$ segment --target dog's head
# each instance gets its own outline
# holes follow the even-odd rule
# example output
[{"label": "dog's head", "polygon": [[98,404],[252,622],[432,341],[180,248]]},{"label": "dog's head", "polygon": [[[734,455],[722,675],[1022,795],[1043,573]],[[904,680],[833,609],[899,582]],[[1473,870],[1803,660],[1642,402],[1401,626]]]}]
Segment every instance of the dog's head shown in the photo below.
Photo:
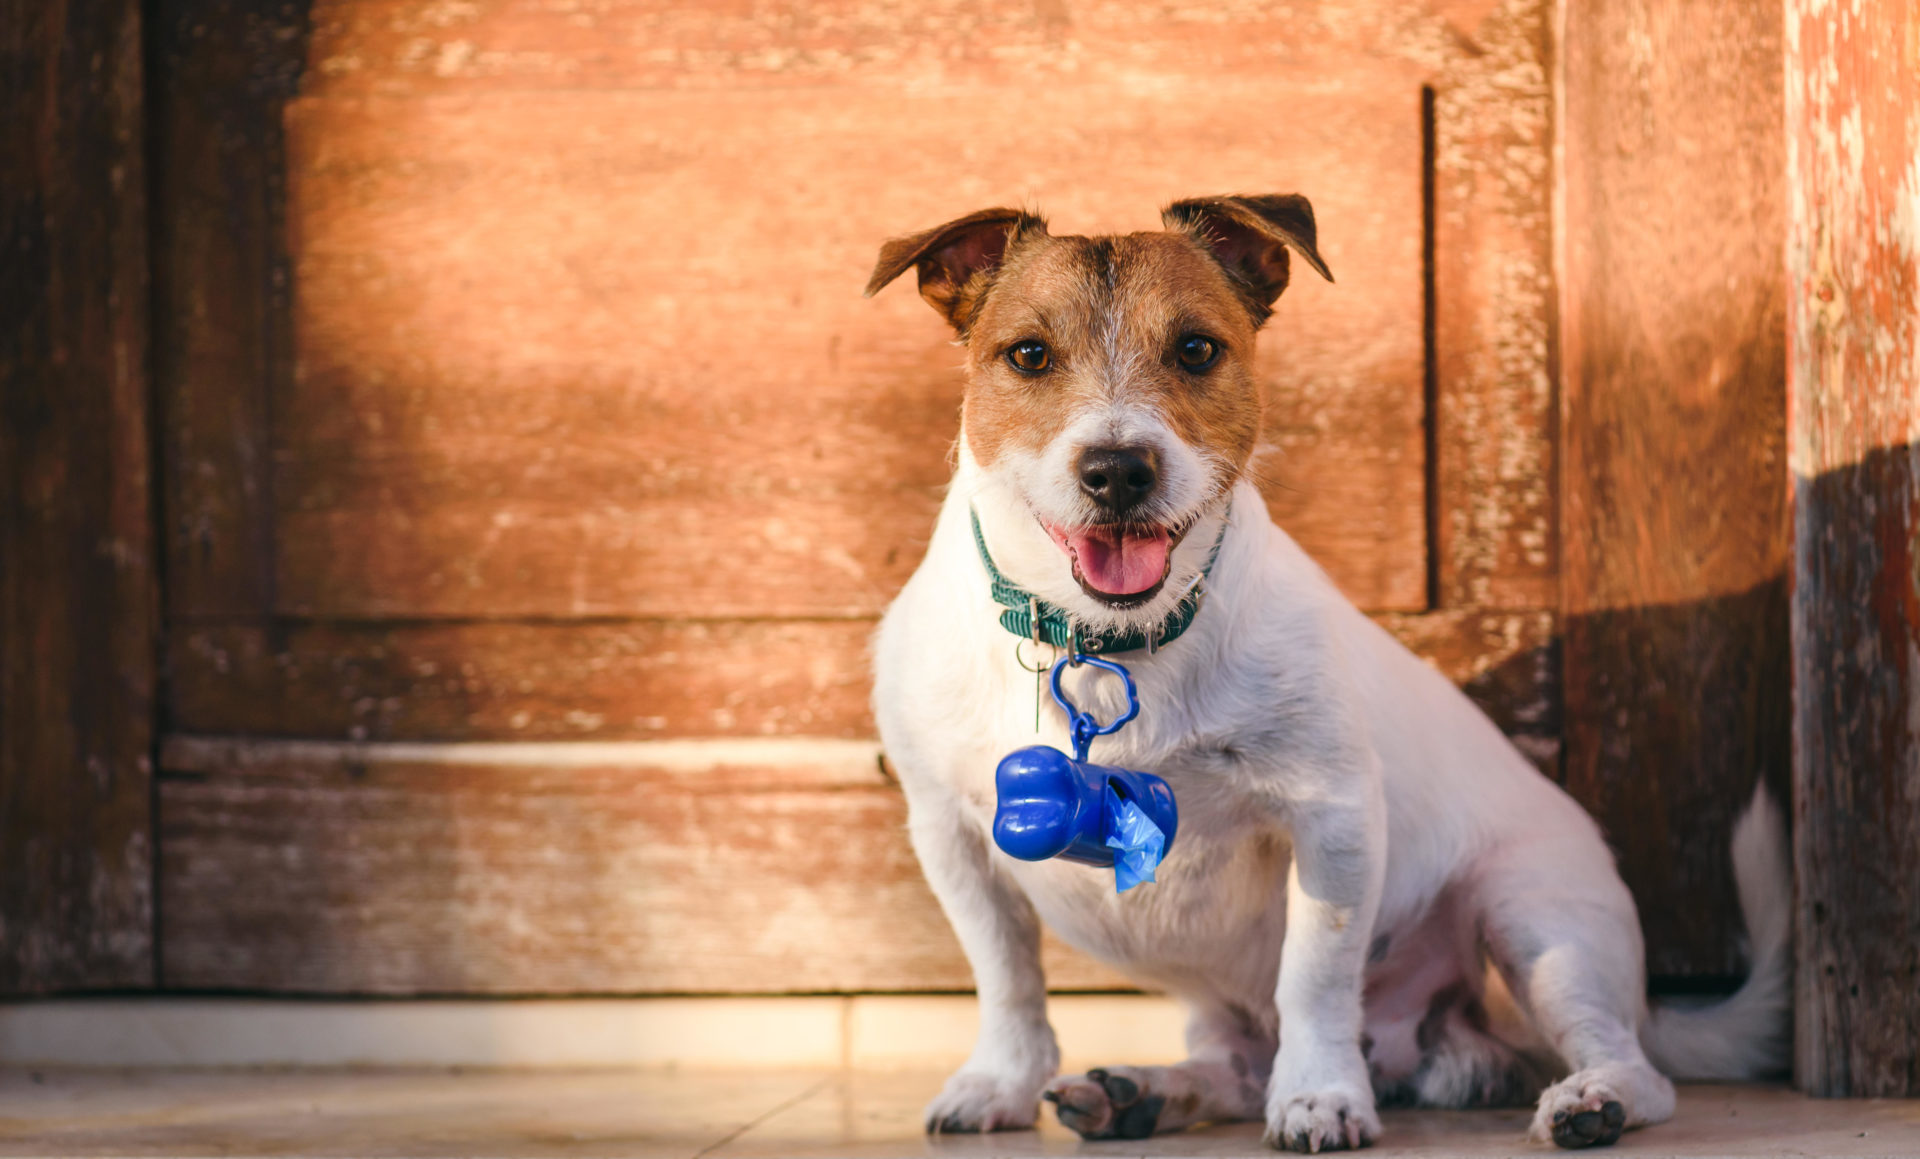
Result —
[{"label": "dog's head", "polygon": [[[1102,237],[1051,236],[1043,219],[1015,209],[988,209],[884,245],[866,293],[871,295],[914,266],[921,295],[952,324],[968,350],[968,380],[963,409],[963,451],[994,488],[1014,498],[1056,547],[1053,567],[1079,585],[1073,609],[1096,621],[1148,610],[1167,584],[1176,546],[1197,521],[1222,508],[1254,451],[1262,404],[1253,368],[1255,335],[1288,282],[1290,249],[1331,281],[1316,248],[1313,212],[1304,196],[1277,195],[1182,200],[1163,211],[1164,232]],[[1035,589],[1072,590],[1067,584],[1040,584]]]}]

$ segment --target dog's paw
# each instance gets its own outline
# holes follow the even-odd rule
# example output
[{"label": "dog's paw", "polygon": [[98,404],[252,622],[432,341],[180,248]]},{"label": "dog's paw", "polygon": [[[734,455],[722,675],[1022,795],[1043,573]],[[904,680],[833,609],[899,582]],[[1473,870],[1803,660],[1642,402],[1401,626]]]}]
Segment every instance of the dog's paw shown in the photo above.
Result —
[{"label": "dog's paw", "polygon": [[924,1126],[928,1133],[972,1133],[1033,1128],[1037,1118],[1038,1098],[1037,1083],[1012,1081],[987,1073],[961,1071],[951,1076],[938,1096],[927,1106]]},{"label": "dog's paw", "polygon": [[1359,1148],[1370,1145],[1381,1134],[1381,1126],[1370,1091],[1334,1087],[1290,1094],[1276,1093],[1268,1102],[1264,1142],[1274,1149],[1308,1153]]},{"label": "dog's paw", "polygon": [[1166,1099],[1147,1090],[1143,1080],[1128,1068],[1092,1069],[1083,1075],[1059,1076],[1044,1089],[1041,1097],[1056,1104],[1059,1121],[1086,1139],[1143,1139],[1154,1133]]},{"label": "dog's paw", "polygon": [[1551,1087],[1542,1095],[1531,1128],[1533,1139],[1542,1142],[1551,1141],[1563,1148],[1572,1149],[1611,1145],[1619,1140],[1626,1124],[1627,1116],[1623,1101],[1606,1082],[1575,1075]]}]

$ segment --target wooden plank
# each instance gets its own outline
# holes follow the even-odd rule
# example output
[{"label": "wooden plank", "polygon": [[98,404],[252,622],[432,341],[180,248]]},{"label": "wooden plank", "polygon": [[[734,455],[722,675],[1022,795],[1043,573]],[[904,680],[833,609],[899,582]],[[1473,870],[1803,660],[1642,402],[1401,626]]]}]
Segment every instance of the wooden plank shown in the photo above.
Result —
[{"label": "wooden plank", "polygon": [[[556,767],[552,764],[437,758],[429,745],[385,754],[379,746],[280,746],[232,751],[202,744],[169,746],[161,792],[162,960],[168,983],[180,987],[323,993],[725,993],[967,989],[971,976],[907,843],[904,799],[865,756],[831,748],[821,763],[726,764],[690,770],[677,755],[673,766]],[[1055,988],[1108,990],[1125,980],[1049,940],[1043,960]]]},{"label": "wooden plank", "polygon": [[153,976],[150,790],[155,681],[155,600],[148,439],[146,222],[140,6],[131,0],[7,0],[0,11],[0,225],[0,500],[0,993],[151,986]]},{"label": "wooden plank", "polygon": [[296,88],[305,56],[305,4],[299,0],[156,0],[150,6],[153,167],[152,196],[155,327],[153,361],[160,433],[168,612],[177,615],[265,614],[273,605],[272,473],[269,413],[292,372],[288,265],[283,243],[284,165],[281,107]]},{"label": "wooden plank", "polygon": [[1759,777],[1784,787],[1788,739],[1785,565],[1783,184],[1780,16],[1737,0],[1678,7],[1612,0],[1567,9],[1564,110],[1565,248],[1562,282],[1563,419],[1562,521],[1566,691],[1566,785],[1603,823],[1639,905],[1652,974],[1727,976],[1741,971],[1738,910],[1728,865],[1728,833]]},{"label": "wooden plank", "polygon": [[978,82],[1017,87],[1074,83],[1100,68],[1122,70],[1145,82],[1162,74],[1336,73],[1356,59],[1392,61],[1417,77],[1441,63],[1485,52],[1488,27],[1521,12],[1544,14],[1542,5],[1498,0],[1326,0],[1306,5],[1174,6],[1138,0],[1114,0],[1096,5],[1008,0],[931,3],[900,0],[598,0],[591,5],[514,0],[322,0],[315,6],[311,92],[324,95],[459,94],[516,89],[798,90],[852,85],[926,88]]},{"label": "wooden plank", "polygon": [[1551,350],[1553,265],[1551,240],[1553,108],[1551,19],[1555,7],[1543,3],[1462,3],[1435,6],[1450,19],[1430,31],[1441,50],[1430,75],[1431,398],[1429,408],[1432,566],[1429,597],[1434,608],[1546,609],[1557,606],[1558,526],[1554,488],[1555,398]]},{"label": "wooden plank", "polygon": [[[532,745],[259,743],[184,737],[169,742],[163,765],[161,889],[168,913],[163,960],[169,984],[192,987],[371,993],[643,992],[966,988],[966,973],[903,841],[904,808],[872,760],[877,744],[817,739]],[[298,682],[305,663],[363,690],[390,678],[401,706],[378,717],[390,736],[582,735],[562,714],[596,671],[616,698],[631,680],[661,699],[610,700],[598,736],[623,735],[619,713],[673,706],[673,680],[698,673],[665,660],[650,669],[634,656],[674,649],[739,650],[784,648],[809,651],[830,682],[817,701],[865,716],[865,659],[853,650],[868,628],[808,634],[849,625],[574,625],[564,638],[550,625],[316,626],[289,641],[295,661],[250,652],[245,630],[196,633],[187,651],[247,683]],[[1385,624],[1478,698],[1537,760],[1554,755],[1552,617],[1524,612],[1382,617]],[[460,642],[520,658],[534,686],[504,683],[514,664],[481,667],[437,702],[438,670],[409,685],[399,674],[457,661]],[[1110,988],[1116,977],[1052,945],[1048,972],[1056,988]],[[712,728],[709,695],[696,683],[668,727]],[[723,726],[788,724],[772,694]],[[224,701],[225,710],[285,721],[271,694]],[[498,715],[526,704],[552,705],[553,718],[502,730]],[[575,657],[542,670],[534,658],[541,652]],[[833,833],[832,848],[809,847],[806,836]],[[817,947],[845,944],[858,952],[836,956]],[[841,679],[856,673],[858,697]]]},{"label": "wooden plank", "polygon": [[[1366,607],[1424,606],[1418,90],[1394,71],[1360,63],[1331,80],[1166,75],[1148,91],[1103,77],[1031,91],[971,83],[933,92],[523,92],[455,97],[300,98],[288,110],[299,376],[277,421],[278,609],[298,616],[839,616],[876,614],[918,560],[945,477],[960,382],[942,325],[908,292],[863,302],[857,291],[883,235],[985,202],[1040,200],[1065,232],[1153,227],[1157,206],[1194,189],[1311,185],[1339,286],[1305,286],[1286,298],[1261,360],[1273,388],[1262,471],[1275,512]],[[1294,115],[1248,123],[1244,109],[1280,103]],[[693,205],[725,207],[678,229]],[[1136,177],[1087,182],[1089,167]]]},{"label": "wooden plank", "polygon": [[[168,637],[169,720],[182,733],[376,740],[633,740],[710,736],[798,736],[851,738],[871,736],[868,645],[874,622],[843,621],[339,623],[289,624],[269,629],[243,623],[182,626]],[[1557,666],[1553,659],[1554,618],[1548,613],[1487,612],[1379,616],[1380,622],[1466,689],[1543,766],[1558,763]]]},{"label": "wooden plank", "polygon": [[1794,501],[1792,617],[1795,858],[1798,881],[1796,1081],[1815,1095],[1920,1096],[1920,354],[1920,11],[1899,0],[1870,0],[1842,11],[1794,0],[1786,8],[1787,169],[1792,213],[1789,231],[1789,442]]},{"label": "wooden plank", "polygon": [[851,621],[584,622],[383,624],[199,625],[179,628],[169,638],[171,722],[188,733],[385,740],[555,740],[784,735],[859,738],[872,735],[868,646],[874,621]]}]

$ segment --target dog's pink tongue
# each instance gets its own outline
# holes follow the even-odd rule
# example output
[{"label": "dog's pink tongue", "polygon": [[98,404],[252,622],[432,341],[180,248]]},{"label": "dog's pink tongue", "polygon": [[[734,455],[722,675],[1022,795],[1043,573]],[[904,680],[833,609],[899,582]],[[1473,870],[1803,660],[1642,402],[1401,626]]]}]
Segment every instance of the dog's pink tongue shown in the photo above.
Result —
[{"label": "dog's pink tongue", "polygon": [[1100,527],[1066,532],[1064,537],[1073,551],[1083,578],[1094,588],[1110,595],[1128,595],[1146,590],[1161,580],[1166,570],[1171,541],[1169,533],[1162,528],[1149,533],[1131,531],[1122,533]]}]

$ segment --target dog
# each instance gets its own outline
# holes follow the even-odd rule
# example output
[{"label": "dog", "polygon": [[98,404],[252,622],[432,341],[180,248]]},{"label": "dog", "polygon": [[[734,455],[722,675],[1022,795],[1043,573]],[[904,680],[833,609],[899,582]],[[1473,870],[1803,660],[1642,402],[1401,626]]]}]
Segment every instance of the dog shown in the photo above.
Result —
[{"label": "dog", "polygon": [[[883,744],[907,795],[911,843],[977,979],[978,1044],[926,1110],[931,1133],[1030,1128],[1043,1098],[1084,1138],[1138,1138],[1207,1121],[1262,1120],[1270,1147],[1306,1152],[1363,1147],[1381,1136],[1378,1104],[1448,1107],[1537,1103],[1532,1135],[1568,1148],[1605,1144],[1673,1113],[1673,1077],[1746,1078],[1784,1070],[1790,1053],[1790,891],[1782,818],[1762,790],[1734,830],[1734,862],[1753,963],[1739,992],[1708,1008],[1648,1008],[1638,914],[1597,826],[1579,805],[1533,767],[1458,689],[1364,616],[1271,518],[1248,473],[1262,413],[1253,349],[1297,257],[1331,283],[1306,197],[1274,195],[1184,199],[1164,209],[1162,232],[1055,237],[1036,213],[992,208],[883,244],[867,296],[915,268],[921,294],[954,328],[967,363],[955,472],[923,561],[885,614],[875,640],[875,711]],[[1067,648],[1123,647],[1143,708],[1127,730],[1096,742],[1095,760],[1159,774],[1178,799],[1179,833],[1153,884],[1116,895],[1111,877],[1074,863],[1010,859],[991,840],[998,758],[1037,740],[1065,744],[1066,716],[1038,698],[1035,673],[1062,650],[1013,635],[990,583],[990,567],[1031,598],[1023,629],[1048,620]],[[1038,950],[1042,920],[1075,947],[1187,1005],[1189,1059],[1172,1066],[1113,1066],[1061,1077]],[[1063,673],[1075,700],[1109,720],[1125,707],[1118,681],[1082,664]]]}]

